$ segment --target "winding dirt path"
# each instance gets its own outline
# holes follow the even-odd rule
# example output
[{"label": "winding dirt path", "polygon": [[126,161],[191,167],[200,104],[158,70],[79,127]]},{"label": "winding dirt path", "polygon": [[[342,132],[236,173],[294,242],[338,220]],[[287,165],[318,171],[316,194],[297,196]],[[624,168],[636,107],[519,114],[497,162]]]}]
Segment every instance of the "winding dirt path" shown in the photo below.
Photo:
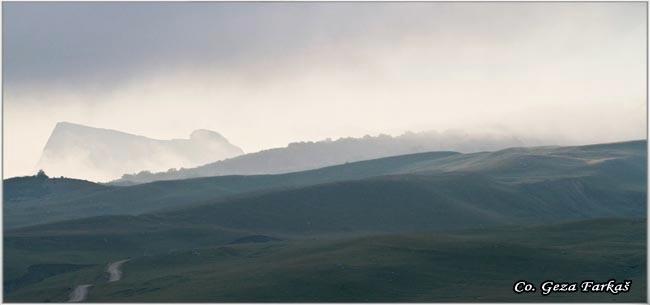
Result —
[{"label": "winding dirt path", "polygon": [[128,261],[130,260],[128,259],[124,259],[126,260],[122,260],[110,263],[107,268],[107,273],[109,273],[109,278],[108,282],[115,282],[120,280],[122,276],[122,272],[120,269],[122,265]]},{"label": "winding dirt path", "polygon": [[85,285],[80,285],[76,286],[72,292],[71,291],[69,302],[81,302],[85,300],[88,294],[88,290],[93,285],[87,284],[83,284]]},{"label": "winding dirt path", "polygon": [[[90,284],[77,285],[70,294],[68,302],[81,302],[85,301],[88,295],[89,289],[94,285]],[[120,280],[122,276],[121,266],[130,259],[126,259],[124,260],[117,261],[108,264],[106,271],[109,275],[109,279],[108,282],[115,282]]]}]

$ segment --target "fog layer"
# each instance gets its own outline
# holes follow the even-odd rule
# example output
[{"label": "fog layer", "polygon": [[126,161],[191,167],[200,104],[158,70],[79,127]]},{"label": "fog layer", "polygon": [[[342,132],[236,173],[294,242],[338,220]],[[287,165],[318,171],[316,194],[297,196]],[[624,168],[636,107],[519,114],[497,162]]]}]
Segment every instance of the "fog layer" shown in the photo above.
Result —
[{"label": "fog layer", "polygon": [[192,130],[202,128],[217,131],[248,152],[287,145],[291,142],[385,133],[395,135],[410,131],[459,129],[471,134],[488,131],[499,135],[549,139],[553,142],[577,144],[645,138],[646,3],[223,3],[4,3],[4,159],[5,177],[31,173],[56,122],[69,121],[163,139],[186,137]]}]

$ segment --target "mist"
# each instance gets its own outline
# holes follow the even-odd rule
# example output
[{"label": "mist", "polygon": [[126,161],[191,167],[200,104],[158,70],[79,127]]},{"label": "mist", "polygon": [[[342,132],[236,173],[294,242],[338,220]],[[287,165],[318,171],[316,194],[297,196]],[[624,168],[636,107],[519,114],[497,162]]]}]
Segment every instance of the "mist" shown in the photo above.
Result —
[{"label": "mist", "polygon": [[461,130],[472,135],[485,133],[541,140],[545,143],[582,144],[646,138],[646,3],[5,3],[4,10],[4,176],[31,174],[54,126],[61,121],[114,129],[158,139],[184,138],[195,129],[215,130],[248,153],[296,142],[382,134],[399,135],[405,132]]}]

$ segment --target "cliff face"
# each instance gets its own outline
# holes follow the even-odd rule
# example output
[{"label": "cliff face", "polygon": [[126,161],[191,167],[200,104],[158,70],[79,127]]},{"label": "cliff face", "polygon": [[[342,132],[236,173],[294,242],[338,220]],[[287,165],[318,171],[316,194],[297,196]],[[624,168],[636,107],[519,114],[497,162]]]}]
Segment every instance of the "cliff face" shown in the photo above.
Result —
[{"label": "cliff face", "polygon": [[187,167],[193,167],[244,154],[240,148],[229,143],[227,139],[215,132],[207,130],[195,130],[188,139],[157,140],[113,130],[96,128],[64,122],[56,125],[44,149],[37,166],[52,176],[62,176],[87,179],[97,181],[108,181],[119,177],[125,173],[138,172],[143,170],[152,171],[162,171],[170,168]]}]

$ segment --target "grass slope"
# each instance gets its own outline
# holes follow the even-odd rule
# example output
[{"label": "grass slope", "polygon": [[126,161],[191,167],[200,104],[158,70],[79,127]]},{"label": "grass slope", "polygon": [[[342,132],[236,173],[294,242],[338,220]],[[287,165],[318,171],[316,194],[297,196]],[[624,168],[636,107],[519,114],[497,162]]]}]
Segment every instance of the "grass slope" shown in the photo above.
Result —
[{"label": "grass slope", "polygon": [[[415,173],[441,173],[456,172],[480,174],[500,182],[513,183],[528,183],[559,179],[591,176],[608,177],[618,184],[627,183],[626,187],[641,192],[645,192],[646,141],[627,142],[597,145],[565,147],[514,148],[500,151],[469,154],[449,152],[436,152],[399,156],[351,163],[314,170],[280,175],[227,176],[156,182],[126,187],[111,187],[69,179],[51,179],[44,181],[32,177],[4,180],[5,193],[4,220],[5,228],[15,228],[57,221],[101,215],[136,215],[169,209],[186,207],[203,202],[212,202],[250,193],[309,186],[326,183],[363,179],[387,175]],[[41,191],[44,184],[49,188],[53,185],[65,185],[51,191]]]},{"label": "grass slope", "polygon": [[236,230],[254,233],[288,235],[310,235],[416,231],[421,230],[436,231],[513,224],[531,224],[608,217],[637,217],[645,214],[645,192],[597,175],[517,184],[501,182],[487,176],[471,173],[428,173],[379,177],[361,180],[333,183],[257,194],[180,209],[136,216],[103,216],[48,224],[7,231],[8,235],[57,235],[68,232],[139,232],[150,228],[173,230],[203,228]]},{"label": "grass slope", "polygon": [[[543,226],[511,227],[440,234],[424,233],[338,238],[321,238],[216,246],[163,254],[135,257],[123,266],[124,278],[120,282],[107,283],[100,267],[83,269],[53,276],[7,295],[6,301],[65,301],[74,284],[93,283],[88,301],[137,302],[347,302],[373,301],[411,302],[540,301],[645,302],[645,220],[606,219]],[[633,281],[631,293],[614,296],[609,294],[593,294],[517,295],[512,292],[512,283],[523,278],[536,284],[548,279],[566,281],[628,279]],[[96,264],[106,266],[99,259]]]},{"label": "grass slope", "polygon": [[[154,211],[188,206],[194,203],[222,199],[249,192],[256,192],[281,188],[289,188],[338,181],[360,179],[393,173],[407,165],[424,160],[433,160],[457,154],[452,152],[433,152],[394,157],[358,162],[309,171],[280,175],[234,176],[226,176],[157,182],[125,187],[106,186],[84,181],[84,185],[79,185],[80,180],[68,179],[40,179],[36,177],[13,178],[4,181],[5,197],[4,216],[4,224],[7,229],[57,221],[100,215],[135,215]],[[68,185],[68,187],[46,192],[38,190],[49,188],[53,185]],[[31,190],[30,196],[19,196],[27,190]]]},{"label": "grass slope", "polygon": [[[176,181],[165,181],[128,187],[109,187],[77,180],[30,177],[5,181],[5,219],[12,222],[4,232],[4,288],[9,301],[64,301],[74,284],[95,283],[91,297],[97,300],[274,301],[432,301],[511,300],[512,276],[530,270],[531,280],[565,276],[587,277],[631,277],[643,286],[644,264],[637,263],[640,256],[645,257],[645,220],[602,220],[532,228],[528,225],[611,217],[626,218],[643,217],[646,212],[646,170],[645,141],[574,147],[546,147],[473,154],[429,153],[365,161],[305,172],[262,176],[228,176]],[[139,277],[106,286],[103,270],[108,262],[133,257],[125,268],[133,267]],[[583,295],[562,297],[614,301],[641,298],[642,293],[636,292],[618,297]],[[45,224],[15,228],[40,221]],[[445,277],[454,281],[440,284]],[[471,229],[462,233],[443,233]],[[517,268],[509,269],[514,261]]]}]

